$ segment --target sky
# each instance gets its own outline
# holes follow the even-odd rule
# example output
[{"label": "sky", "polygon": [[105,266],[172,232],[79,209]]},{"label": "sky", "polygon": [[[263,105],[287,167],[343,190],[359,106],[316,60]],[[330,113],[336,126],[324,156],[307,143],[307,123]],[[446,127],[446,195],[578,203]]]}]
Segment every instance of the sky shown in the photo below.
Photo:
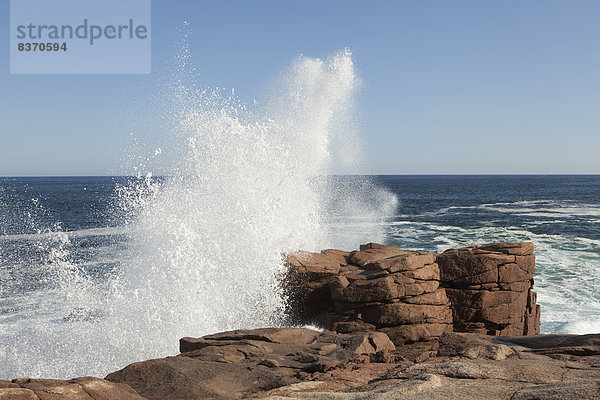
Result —
[{"label": "sky", "polygon": [[[0,52],[5,55],[0,66],[0,176],[110,175],[123,173],[123,150],[130,132],[145,114],[155,113],[156,83],[165,79],[185,20],[191,29],[190,49],[200,85],[233,88],[242,100],[260,97],[271,82],[301,54],[324,58],[344,48],[351,49],[361,85],[356,101],[357,121],[366,160],[360,174],[519,174],[600,173],[600,22],[600,2],[594,0],[468,1],[464,0],[380,1],[263,1],[152,0],[152,73],[147,75],[10,75],[8,27],[0,41]],[[9,0],[0,0],[0,26],[9,27]]]}]

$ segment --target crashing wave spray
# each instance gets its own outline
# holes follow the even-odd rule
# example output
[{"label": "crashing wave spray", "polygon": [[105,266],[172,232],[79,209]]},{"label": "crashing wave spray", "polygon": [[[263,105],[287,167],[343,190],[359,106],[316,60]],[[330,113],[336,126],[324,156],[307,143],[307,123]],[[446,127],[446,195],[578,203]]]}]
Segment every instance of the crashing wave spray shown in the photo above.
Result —
[{"label": "crashing wave spray", "polygon": [[355,81],[352,60],[346,51],[325,60],[302,58],[291,69],[272,113],[258,117],[241,106],[232,98],[222,98],[221,91],[191,92],[184,88],[178,94],[182,124],[174,139],[185,142],[187,153],[175,169],[180,175],[168,178],[154,199],[141,212],[134,231],[139,259],[129,270],[123,282],[125,293],[135,292],[137,297],[132,306],[140,311],[135,326],[148,325],[141,331],[154,333],[153,346],[173,349],[173,339],[183,335],[196,335],[226,329],[275,324],[281,299],[277,296],[275,274],[281,269],[281,253],[302,248],[315,249],[327,240],[320,222],[320,194],[314,187],[314,180],[326,173],[329,158],[328,135],[332,118],[351,95]]},{"label": "crashing wave spray", "polygon": [[[331,201],[339,195],[340,185],[324,178],[330,170],[332,131],[347,110],[357,83],[350,52],[342,51],[325,60],[300,57],[287,72],[273,99],[262,109],[251,111],[225,90],[199,90],[176,79],[174,114],[178,123],[164,148],[173,150],[167,178],[158,182],[147,176],[145,184],[122,191],[122,207],[133,209],[136,218],[130,225],[131,251],[123,259],[122,270],[103,287],[80,285],[80,279],[61,279],[60,294],[72,310],[100,310],[89,317],[51,322],[39,329],[19,332],[22,342],[9,350],[6,376],[70,377],[90,374],[100,376],[135,361],[177,353],[177,340],[183,336],[197,336],[218,331],[278,324],[282,300],[278,294],[276,276],[282,267],[282,254],[299,249],[316,250],[340,243],[350,247],[370,238],[348,234],[341,240],[336,239],[326,221],[335,209],[336,215],[354,215],[372,222],[395,209],[395,198],[385,192],[382,201]],[[346,200],[362,192],[376,193],[368,181],[357,179],[347,186]],[[70,267],[65,271],[78,271]]]}]

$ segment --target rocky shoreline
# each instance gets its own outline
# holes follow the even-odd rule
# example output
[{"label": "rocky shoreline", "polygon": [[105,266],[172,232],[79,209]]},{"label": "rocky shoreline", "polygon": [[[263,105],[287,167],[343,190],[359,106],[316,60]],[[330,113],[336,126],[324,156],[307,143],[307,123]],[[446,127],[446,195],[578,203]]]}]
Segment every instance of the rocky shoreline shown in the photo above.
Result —
[{"label": "rocky shoreline", "polygon": [[320,253],[297,253],[286,258],[288,272],[281,278],[284,291],[290,300],[286,312],[290,324],[312,324],[325,329],[291,328],[269,328],[224,332],[197,338],[181,338],[179,355],[134,363],[101,379],[86,377],[66,381],[22,378],[0,382],[0,399],[200,399],[204,398],[327,399],[394,399],[404,397],[418,399],[488,398],[493,399],[600,399],[600,335],[538,335],[540,311],[533,289],[535,264],[532,245],[528,243],[501,243],[451,250],[438,254],[410,251],[371,243],[354,252],[327,250]]}]

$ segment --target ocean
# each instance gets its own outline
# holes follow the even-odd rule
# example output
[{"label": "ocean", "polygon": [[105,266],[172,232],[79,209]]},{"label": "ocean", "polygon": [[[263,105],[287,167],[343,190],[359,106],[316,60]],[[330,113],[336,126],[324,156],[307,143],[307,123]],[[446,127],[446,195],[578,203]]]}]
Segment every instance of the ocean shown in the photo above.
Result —
[{"label": "ocean", "polygon": [[535,244],[536,262],[535,289],[538,293],[538,302],[541,306],[541,333],[600,333],[600,175],[522,176],[388,176],[378,177],[379,181],[397,195],[400,201],[399,212],[386,226],[386,242],[408,249],[421,249],[438,252],[451,248],[491,242],[512,241],[529,241]]},{"label": "ocean", "polygon": [[[401,176],[331,177],[346,190],[353,190],[368,178],[369,183],[397,196],[396,211],[383,220],[350,213],[331,213],[324,223],[347,247],[376,240],[408,249],[441,252],[449,248],[499,241],[532,241],[537,255],[535,286],[542,311],[542,333],[588,333],[600,331],[600,176]],[[120,177],[47,177],[41,178],[0,178],[0,350],[10,368],[0,372],[3,378],[28,368],[32,375],[38,371],[25,359],[16,364],[12,357],[24,357],[9,350],[20,341],[36,349],[34,341],[48,340],[55,334],[76,326],[79,331],[71,337],[68,346],[79,346],[82,339],[78,336],[100,328],[107,306],[104,298],[116,290],[112,284],[134,262],[136,241],[132,226],[133,216],[123,208],[123,188],[137,187],[144,180]],[[50,353],[58,363],[66,344],[56,342],[56,348],[49,350],[45,346],[36,350]],[[224,295],[237,297],[236,289],[229,287],[215,275],[212,286],[223,284]],[[199,301],[206,301],[205,286],[194,288]],[[161,280],[152,280],[152,291],[161,291]],[[163,187],[165,179],[152,178],[153,182]],[[247,259],[249,272],[259,267]],[[119,296],[132,296],[121,286]],[[222,328],[237,324],[231,321]],[[169,337],[175,343],[179,337]],[[41,368],[38,373],[49,373]]]}]

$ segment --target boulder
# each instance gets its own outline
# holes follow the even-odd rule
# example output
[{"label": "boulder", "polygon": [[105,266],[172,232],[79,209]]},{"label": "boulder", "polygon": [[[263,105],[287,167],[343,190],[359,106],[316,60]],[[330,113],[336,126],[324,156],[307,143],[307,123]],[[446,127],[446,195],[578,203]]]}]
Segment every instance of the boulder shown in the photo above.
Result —
[{"label": "boulder", "polygon": [[242,340],[253,340],[284,344],[311,344],[320,333],[311,329],[297,328],[262,328],[250,330],[236,330],[205,336],[201,338],[206,341],[214,341],[233,340],[237,341]]},{"label": "boulder", "polygon": [[192,399],[218,397],[223,398],[239,398],[248,394],[255,393],[298,382],[293,376],[293,372],[286,368],[270,368],[264,365],[258,365],[248,366],[242,363],[223,363],[182,356],[177,356],[151,360],[132,364],[121,370],[110,374],[105,378],[113,382],[126,383],[147,399]]},{"label": "boulder", "polygon": [[285,261],[290,265],[295,266],[299,271],[312,274],[316,277],[324,277],[338,274],[342,266],[347,264],[346,260],[349,254],[350,253],[338,250],[331,249],[329,250],[324,250],[319,253],[313,253],[301,251],[295,253],[287,256]]},{"label": "boulder", "polygon": [[370,263],[365,265],[365,268],[370,269],[386,270],[391,273],[395,272],[416,270],[426,265],[435,263],[436,255],[431,253],[402,251],[403,252],[398,255],[382,259],[375,259]]},{"label": "boulder", "polygon": [[348,259],[350,263],[364,268],[367,265],[380,260],[403,254],[409,254],[412,252],[402,250],[395,246],[383,245],[375,243],[368,243],[360,246],[360,250],[351,252]]},{"label": "boulder", "polygon": [[495,360],[504,360],[509,356],[515,354],[515,350],[508,345],[495,341],[493,337],[469,333],[446,332],[442,334],[439,340],[440,345],[437,355],[443,357],[462,357],[472,359],[481,358]]},{"label": "boulder", "polygon": [[408,343],[434,340],[438,338],[445,332],[452,331],[453,327],[452,324],[436,323],[420,323],[416,324],[399,325],[391,327],[385,327],[378,329],[382,332],[386,333],[393,342],[397,345],[402,345]]}]

